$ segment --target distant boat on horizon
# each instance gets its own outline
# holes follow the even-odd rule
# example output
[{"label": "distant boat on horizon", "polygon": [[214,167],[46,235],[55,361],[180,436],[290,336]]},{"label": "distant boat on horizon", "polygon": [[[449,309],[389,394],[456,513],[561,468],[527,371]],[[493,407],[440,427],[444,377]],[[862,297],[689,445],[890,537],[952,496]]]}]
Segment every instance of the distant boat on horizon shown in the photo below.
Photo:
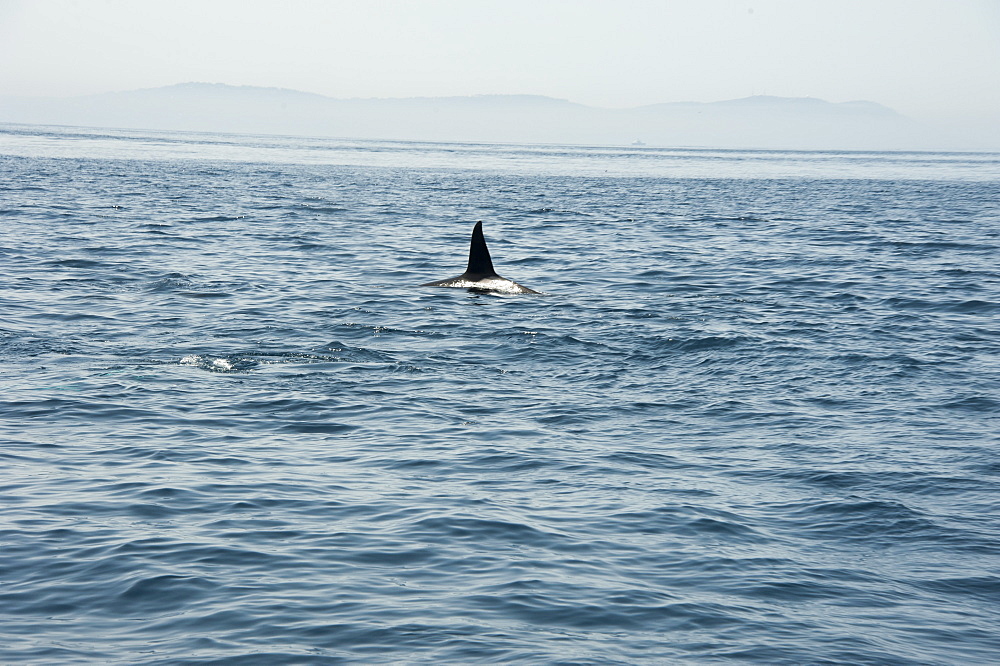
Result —
[{"label": "distant boat on horizon", "polygon": [[646,143],[638,139],[631,144],[633,146],[639,147],[648,145]]}]

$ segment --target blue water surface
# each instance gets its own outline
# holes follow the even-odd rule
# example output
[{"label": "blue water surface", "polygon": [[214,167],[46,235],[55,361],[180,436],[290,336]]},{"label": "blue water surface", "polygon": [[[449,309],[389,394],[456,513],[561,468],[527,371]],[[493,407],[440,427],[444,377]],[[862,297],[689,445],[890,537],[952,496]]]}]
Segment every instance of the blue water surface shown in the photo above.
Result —
[{"label": "blue water surface", "polygon": [[[767,152],[412,143],[121,131],[2,125],[0,140],[0,662],[43,664],[619,663],[908,664],[1000,663],[1000,154]],[[482,219],[498,272],[544,294],[504,296],[414,286],[462,273],[473,222]]]}]

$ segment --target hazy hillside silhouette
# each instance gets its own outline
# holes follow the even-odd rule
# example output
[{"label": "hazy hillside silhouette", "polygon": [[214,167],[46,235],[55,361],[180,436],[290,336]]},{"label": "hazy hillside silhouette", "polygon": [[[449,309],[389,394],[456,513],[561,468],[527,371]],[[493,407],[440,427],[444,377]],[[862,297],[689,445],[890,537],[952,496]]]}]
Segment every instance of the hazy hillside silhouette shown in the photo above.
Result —
[{"label": "hazy hillside silhouette", "polygon": [[817,99],[758,96],[712,103],[668,103],[625,109],[596,108],[544,96],[506,95],[380,99],[339,99],[295,90],[200,83],[186,83],[166,87],[70,98],[0,99],[0,122],[129,128],[325,136],[355,138],[444,141],[597,144],[623,145],[639,141],[651,146],[740,148],[877,150],[961,148],[890,109],[872,102],[832,103]]}]

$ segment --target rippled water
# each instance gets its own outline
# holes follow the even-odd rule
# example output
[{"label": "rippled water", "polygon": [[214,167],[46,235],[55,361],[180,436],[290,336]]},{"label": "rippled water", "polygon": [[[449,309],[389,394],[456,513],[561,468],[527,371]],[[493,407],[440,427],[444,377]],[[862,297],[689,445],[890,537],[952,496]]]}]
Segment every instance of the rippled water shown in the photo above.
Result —
[{"label": "rippled water", "polygon": [[[7,663],[768,663],[943,664],[996,663],[1000,652],[1000,212],[1000,155],[800,153],[390,143],[48,128],[0,125],[0,549],[0,661]],[[462,272],[472,222],[482,218],[498,272],[545,295],[496,296],[413,286]]]}]

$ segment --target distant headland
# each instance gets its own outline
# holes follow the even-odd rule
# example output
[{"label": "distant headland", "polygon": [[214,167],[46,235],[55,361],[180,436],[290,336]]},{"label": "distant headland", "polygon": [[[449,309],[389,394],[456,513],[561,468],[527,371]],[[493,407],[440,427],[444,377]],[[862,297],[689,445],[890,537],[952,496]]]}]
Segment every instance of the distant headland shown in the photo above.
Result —
[{"label": "distant headland", "polygon": [[163,87],[67,98],[0,98],[0,122],[128,128],[402,140],[543,143],[669,147],[862,150],[943,149],[928,139],[927,129],[887,107],[868,101],[834,103],[814,98],[759,96],[724,101],[663,103],[624,109],[600,108],[538,95],[484,95],[449,97],[381,98],[336,98],[296,90],[210,83],[184,83]]}]

